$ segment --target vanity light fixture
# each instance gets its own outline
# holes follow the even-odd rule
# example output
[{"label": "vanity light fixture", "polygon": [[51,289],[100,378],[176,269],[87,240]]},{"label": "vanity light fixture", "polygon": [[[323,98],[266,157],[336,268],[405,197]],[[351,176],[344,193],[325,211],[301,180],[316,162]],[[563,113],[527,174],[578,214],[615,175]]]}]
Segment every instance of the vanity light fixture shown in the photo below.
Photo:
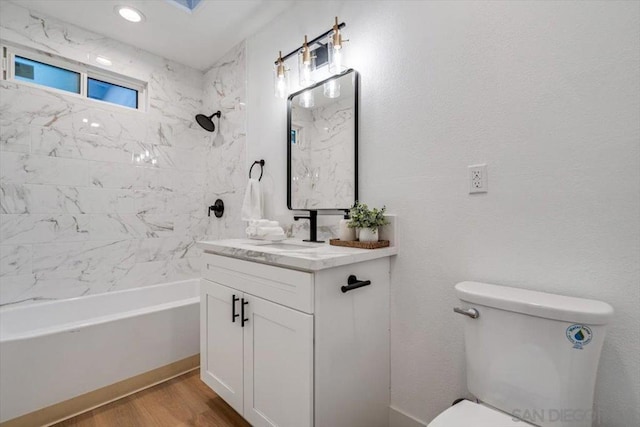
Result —
[{"label": "vanity light fixture", "polygon": [[316,82],[312,80],[312,73],[315,69],[315,58],[312,54],[307,41],[307,35],[305,35],[305,39],[304,43],[299,51],[298,56],[299,59],[298,63],[299,79],[299,83],[302,87],[306,87]]},{"label": "vanity light fixture", "polygon": [[122,18],[130,22],[137,23],[143,21],[144,15],[138,10],[132,7],[128,6],[116,6],[115,10]]},{"label": "vanity light fixture", "polygon": [[328,41],[328,52],[329,72],[333,74],[341,74],[346,68],[343,61],[344,49],[343,43],[349,40],[343,40],[340,27],[338,23],[338,17],[336,16],[331,35]]},{"label": "vanity light fixture", "polygon": [[274,86],[275,96],[279,98],[285,99],[288,94],[289,82],[289,70],[286,69],[282,56],[282,52],[280,50],[279,56],[275,64],[274,69]]},{"label": "vanity light fixture", "polygon": [[[298,56],[298,71],[299,85],[304,88],[314,84],[313,74],[317,67],[322,67],[327,64],[330,74],[339,74],[347,69],[343,64],[344,42],[349,41],[342,39],[341,29],[347,25],[343,22],[339,24],[337,16],[332,28],[309,41],[306,34],[303,45],[284,56],[280,53],[274,64],[274,93],[276,97],[285,98],[289,89],[289,71],[284,64],[290,58]],[[331,85],[324,85],[325,95],[332,98],[340,96],[340,87],[339,82]],[[313,93],[302,95],[299,105],[313,107]],[[309,46],[317,46],[313,49]]]}]

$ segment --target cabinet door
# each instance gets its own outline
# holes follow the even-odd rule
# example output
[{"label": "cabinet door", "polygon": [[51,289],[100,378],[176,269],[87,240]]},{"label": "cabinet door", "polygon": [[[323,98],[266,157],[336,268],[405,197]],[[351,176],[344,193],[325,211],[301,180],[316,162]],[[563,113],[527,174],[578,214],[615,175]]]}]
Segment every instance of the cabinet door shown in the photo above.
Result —
[{"label": "cabinet door", "polygon": [[246,294],[243,299],[249,303],[245,307],[245,317],[249,319],[244,325],[244,417],[254,426],[305,427],[313,425],[313,316]]},{"label": "cabinet door", "polygon": [[239,413],[243,414],[243,332],[239,315],[232,323],[232,312],[239,313],[242,293],[207,280],[201,280],[201,379]]}]

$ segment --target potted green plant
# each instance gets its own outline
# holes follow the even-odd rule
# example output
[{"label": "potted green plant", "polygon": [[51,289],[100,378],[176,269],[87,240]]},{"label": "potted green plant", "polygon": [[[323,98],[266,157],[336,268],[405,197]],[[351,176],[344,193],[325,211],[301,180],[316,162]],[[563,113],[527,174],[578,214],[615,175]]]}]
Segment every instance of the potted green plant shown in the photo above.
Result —
[{"label": "potted green plant", "polygon": [[369,209],[367,205],[359,202],[356,202],[349,212],[350,220],[348,226],[351,228],[356,228],[359,232],[359,240],[362,242],[376,242],[379,238],[378,228],[389,223],[384,216],[386,210],[386,206],[384,206],[380,209],[377,208]]}]

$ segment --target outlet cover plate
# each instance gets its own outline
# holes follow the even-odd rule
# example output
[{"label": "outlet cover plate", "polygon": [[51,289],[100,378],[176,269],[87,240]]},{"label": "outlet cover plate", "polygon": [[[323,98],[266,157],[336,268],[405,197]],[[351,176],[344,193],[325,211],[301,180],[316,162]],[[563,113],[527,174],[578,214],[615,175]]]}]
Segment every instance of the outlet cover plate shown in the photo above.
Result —
[{"label": "outlet cover plate", "polygon": [[480,193],[484,193],[488,192],[488,183],[487,164],[479,164],[477,165],[472,165],[468,166],[469,176],[469,194]]}]

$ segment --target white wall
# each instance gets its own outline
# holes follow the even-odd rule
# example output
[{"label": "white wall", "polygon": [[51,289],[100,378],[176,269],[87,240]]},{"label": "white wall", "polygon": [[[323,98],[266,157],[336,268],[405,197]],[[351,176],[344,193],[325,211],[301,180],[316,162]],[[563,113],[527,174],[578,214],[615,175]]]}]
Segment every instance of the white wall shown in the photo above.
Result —
[{"label": "white wall", "polygon": [[[267,160],[265,187],[270,196],[266,213],[281,220],[291,219],[286,207],[286,102],[273,97],[271,68],[279,49],[286,53],[300,45],[305,34],[313,37],[329,28],[335,15],[347,23],[349,65],[361,72],[360,137],[360,198],[371,205],[386,205],[399,216],[401,253],[394,264],[392,290],[392,405],[426,423],[458,397],[466,395],[461,319],[450,311],[456,302],[452,286],[461,280],[477,280],[608,301],[617,311],[605,345],[597,383],[596,404],[602,415],[601,426],[624,427],[640,424],[640,322],[638,307],[640,300],[640,201],[639,98],[640,4],[630,2],[341,2],[301,2],[247,41],[247,158]],[[488,163],[489,194],[468,195],[467,164]]]}]

